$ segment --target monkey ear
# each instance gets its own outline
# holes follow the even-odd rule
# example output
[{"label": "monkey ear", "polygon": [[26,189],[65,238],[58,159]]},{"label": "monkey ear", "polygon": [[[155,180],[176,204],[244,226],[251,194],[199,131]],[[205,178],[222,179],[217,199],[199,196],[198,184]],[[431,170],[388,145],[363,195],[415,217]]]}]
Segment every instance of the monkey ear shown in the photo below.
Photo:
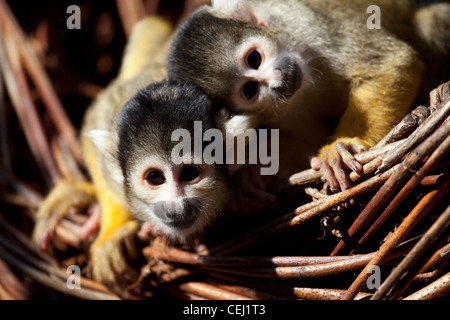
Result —
[{"label": "monkey ear", "polygon": [[269,19],[267,12],[256,11],[252,9],[248,3],[245,3],[241,0],[212,0],[212,7],[223,15],[229,18],[244,21],[253,23],[261,27],[268,27]]},{"label": "monkey ear", "polygon": [[124,180],[122,170],[119,163],[118,156],[118,149],[119,139],[117,134],[115,130],[110,131],[104,130],[92,130],[85,134],[91,139],[97,150],[99,154],[103,159],[103,164],[110,173],[111,177],[119,184],[123,184]]}]

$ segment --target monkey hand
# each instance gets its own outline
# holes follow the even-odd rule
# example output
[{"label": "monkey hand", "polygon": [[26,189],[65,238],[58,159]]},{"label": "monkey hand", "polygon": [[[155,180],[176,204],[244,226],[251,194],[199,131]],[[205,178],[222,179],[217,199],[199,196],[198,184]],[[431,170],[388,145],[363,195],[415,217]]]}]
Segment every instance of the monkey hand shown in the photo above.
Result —
[{"label": "monkey hand", "polygon": [[275,182],[275,176],[262,176],[260,173],[260,165],[247,165],[236,173],[235,174],[233,183],[235,184],[235,196],[232,202],[232,211],[237,213],[250,214],[266,209],[276,208],[277,204],[277,198],[275,194],[266,191],[268,186]]},{"label": "monkey hand", "polygon": [[41,250],[47,250],[58,222],[68,213],[71,208],[76,207],[85,207],[92,204],[96,201],[95,189],[91,183],[83,181],[61,180],[58,183],[49,194],[41,205],[38,211],[32,237],[33,242],[35,242]]},{"label": "monkey hand", "polygon": [[322,147],[317,157],[313,157],[310,162],[311,166],[314,170],[320,170],[322,176],[328,183],[332,192],[338,191],[339,189],[346,190],[350,188],[350,184],[345,173],[345,170],[349,169],[361,175],[363,172],[363,166],[355,159],[354,155],[368,149],[369,145],[360,138],[354,137],[356,138],[339,138],[332,143]]},{"label": "monkey hand", "polygon": [[92,275],[95,280],[100,282],[124,298],[128,298],[129,294],[125,291],[126,285],[138,279],[138,273],[127,264],[127,257],[134,258],[137,256],[134,240],[134,236],[138,229],[139,225],[137,221],[130,221],[125,223],[101,232],[90,248],[91,261],[92,265]]}]

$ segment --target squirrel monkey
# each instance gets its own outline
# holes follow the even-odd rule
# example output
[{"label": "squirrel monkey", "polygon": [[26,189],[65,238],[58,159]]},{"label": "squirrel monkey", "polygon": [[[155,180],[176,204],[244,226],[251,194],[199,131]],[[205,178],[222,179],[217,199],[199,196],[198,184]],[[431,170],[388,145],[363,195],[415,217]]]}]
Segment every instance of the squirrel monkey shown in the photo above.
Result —
[{"label": "squirrel monkey", "polygon": [[[439,57],[444,64],[440,70],[449,65],[450,47],[450,4],[443,4],[430,8],[418,9],[414,1],[368,0],[337,1],[333,0],[290,0],[286,1],[266,0],[212,0],[212,6],[202,6],[180,25],[172,42],[169,53],[168,70],[169,78],[187,80],[202,89],[206,94],[226,104],[232,109],[256,116],[258,126],[280,129],[280,179],[310,166],[323,174],[333,192],[351,187],[344,171],[350,169],[360,174],[363,168],[353,155],[375,145],[408,111],[415,99],[421,83],[424,65],[419,53],[433,52],[432,60]],[[367,9],[376,4],[380,9],[381,29],[369,29]],[[307,157],[317,155],[308,163]]]},{"label": "squirrel monkey", "polygon": [[166,80],[166,60],[172,28],[168,22],[155,17],[149,17],[136,24],[126,49],[119,75],[97,98],[87,111],[81,131],[81,140],[84,158],[93,183],[78,181],[61,181],[52,191],[39,210],[33,236],[34,241],[44,247],[59,218],[73,205],[93,203],[97,198],[101,208],[100,232],[90,248],[93,278],[112,287],[117,286],[115,274],[120,274],[126,277],[133,274],[127,265],[121,243],[124,237],[133,235],[139,225],[135,219],[149,222],[153,232],[181,242],[205,228],[224,207],[230,195],[229,172],[224,164],[211,164],[195,161],[196,154],[187,152],[182,154],[183,163],[173,163],[171,153],[176,142],[171,140],[173,131],[181,128],[193,134],[195,121],[202,121],[203,132],[215,127],[223,132],[244,125],[237,116],[230,115],[226,109],[191,85]]}]

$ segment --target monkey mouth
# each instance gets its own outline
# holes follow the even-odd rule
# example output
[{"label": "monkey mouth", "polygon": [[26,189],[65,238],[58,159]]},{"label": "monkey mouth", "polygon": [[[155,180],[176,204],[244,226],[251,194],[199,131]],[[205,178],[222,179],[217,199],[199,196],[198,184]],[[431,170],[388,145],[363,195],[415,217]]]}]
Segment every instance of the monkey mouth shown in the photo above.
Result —
[{"label": "monkey mouth", "polygon": [[198,217],[198,213],[194,215],[188,215],[180,214],[180,218],[174,219],[175,218],[170,219],[166,219],[162,221],[163,223],[172,228],[179,229],[186,229],[190,227],[194,224]]},{"label": "monkey mouth", "polygon": [[202,208],[202,204],[200,200],[193,198],[189,199],[184,199],[182,207],[175,209],[164,208],[162,212],[158,215],[162,222],[169,227],[176,229],[186,229],[192,226],[197,220],[200,214]]}]

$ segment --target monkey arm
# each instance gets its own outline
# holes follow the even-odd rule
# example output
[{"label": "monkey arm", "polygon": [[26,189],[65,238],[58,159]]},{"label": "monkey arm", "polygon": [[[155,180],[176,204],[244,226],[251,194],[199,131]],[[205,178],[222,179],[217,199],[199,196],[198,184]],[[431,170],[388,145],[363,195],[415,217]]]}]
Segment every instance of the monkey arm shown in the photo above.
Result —
[{"label": "monkey arm", "polygon": [[[352,70],[352,85],[350,89],[348,106],[339,123],[333,138],[333,142],[321,148],[318,157],[312,159],[311,166],[315,169],[320,169],[333,190],[348,189],[350,185],[345,175],[345,169],[350,169],[362,175],[362,166],[355,159],[353,155],[369,148],[376,144],[394,125],[398,123],[407,112],[413,102],[420,83],[423,66],[414,51],[405,48],[405,52],[398,53],[398,57],[380,63],[382,70],[375,70],[373,66],[367,69],[373,73],[362,70],[363,66],[358,70]],[[365,75],[364,79],[361,75]]]},{"label": "monkey arm", "polygon": [[100,222],[100,231],[90,249],[92,264],[92,272],[93,278],[111,287],[116,286],[116,275],[122,275],[129,278],[128,280],[132,280],[136,273],[127,265],[125,255],[122,249],[122,241],[133,236],[138,227],[137,221],[133,221],[131,215],[123,203],[123,195],[118,195],[110,186],[104,175],[104,171],[101,167],[102,163],[96,149],[92,143],[86,137],[83,141],[84,152],[87,166],[92,175],[92,179],[97,195],[97,199],[102,210]]}]

